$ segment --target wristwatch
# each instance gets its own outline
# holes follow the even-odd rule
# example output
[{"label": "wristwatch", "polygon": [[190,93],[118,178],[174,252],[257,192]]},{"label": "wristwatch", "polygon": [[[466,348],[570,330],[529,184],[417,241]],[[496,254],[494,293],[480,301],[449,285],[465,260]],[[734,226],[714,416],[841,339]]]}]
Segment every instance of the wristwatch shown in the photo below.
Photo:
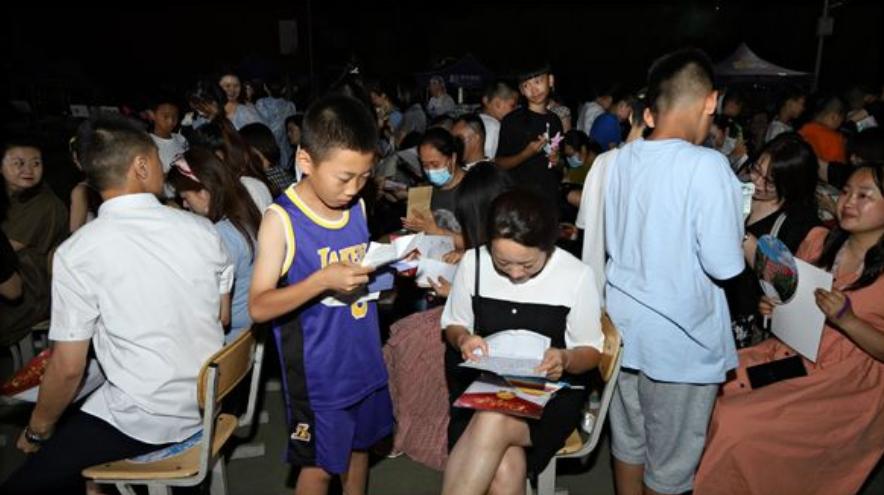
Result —
[{"label": "wristwatch", "polygon": [[45,434],[43,437],[31,429],[30,425],[27,425],[24,431],[24,435],[26,440],[30,443],[37,445],[43,445],[48,441],[50,434]]}]

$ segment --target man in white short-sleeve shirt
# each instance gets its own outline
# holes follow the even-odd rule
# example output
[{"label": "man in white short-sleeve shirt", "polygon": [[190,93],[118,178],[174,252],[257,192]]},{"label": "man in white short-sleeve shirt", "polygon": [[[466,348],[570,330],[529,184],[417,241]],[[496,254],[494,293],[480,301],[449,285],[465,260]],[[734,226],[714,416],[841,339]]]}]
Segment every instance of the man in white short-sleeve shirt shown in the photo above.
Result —
[{"label": "man in white short-sleeve shirt", "polygon": [[[80,131],[82,162],[89,183],[100,191],[104,200],[97,219],[85,226],[58,248],[53,260],[52,309],[49,337],[55,343],[33,414],[17,445],[33,456],[0,488],[1,493],[81,493],[84,484],[79,471],[91,465],[145,453],[169,443],[182,441],[199,431],[201,424],[195,386],[202,363],[223,345],[222,315],[228,314],[233,266],[212,223],[191,213],[163,206],[156,197],[163,187],[163,171],[156,148],[149,136],[124,119],[89,122]],[[55,428],[56,423],[76,393],[86,365],[90,342],[108,380],[87,399],[80,410]]]}]

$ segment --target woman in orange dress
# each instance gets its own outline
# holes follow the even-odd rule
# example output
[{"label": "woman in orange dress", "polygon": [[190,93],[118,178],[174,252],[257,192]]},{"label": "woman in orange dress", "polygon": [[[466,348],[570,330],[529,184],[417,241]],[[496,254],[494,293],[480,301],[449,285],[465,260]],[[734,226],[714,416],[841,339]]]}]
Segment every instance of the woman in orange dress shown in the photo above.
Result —
[{"label": "woman in orange dress", "polygon": [[[711,421],[707,445],[696,477],[695,490],[696,495],[719,494],[759,494],[856,493],[884,453],[884,275],[884,166],[862,167],[852,174],[838,202],[839,227],[826,236],[810,236],[796,255],[831,271],[834,277],[833,291],[816,289],[816,302],[827,318],[816,364],[803,359],[808,376],[781,381],[756,390],[751,390],[746,374],[747,367],[792,355],[796,352],[775,338],[740,351],[740,364],[735,378],[724,386]],[[763,301],[761,311],[770,314],[772,307]]]}]

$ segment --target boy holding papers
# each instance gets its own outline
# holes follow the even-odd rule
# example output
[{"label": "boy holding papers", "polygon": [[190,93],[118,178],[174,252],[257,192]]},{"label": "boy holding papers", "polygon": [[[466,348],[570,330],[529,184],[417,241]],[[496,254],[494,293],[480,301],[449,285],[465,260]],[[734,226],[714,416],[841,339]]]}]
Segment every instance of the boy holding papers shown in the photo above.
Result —
[{"label": "boy holding papers", "polygon": [[295,493],[325,494],[332,475],[340,475],[345,493],[364,493],[368,467],[367,448],[391,433],[393,421],[375,303],[357,292],[367,284],[373,268],[360,266],[368,246],[369,238],[364,205],[357,196],[371,174],[377,135],[374,119],[361,103],[349,97],[331,96],[316,102],[304,116],[302,141],[296,160],[305,173],[303,180],[286,190],[266,212],[258,236],[258,251],[249,298],[250,314],[257,323],[274,319],[274,333],[281,358],[289,427],[289,459],[301,467]]}]

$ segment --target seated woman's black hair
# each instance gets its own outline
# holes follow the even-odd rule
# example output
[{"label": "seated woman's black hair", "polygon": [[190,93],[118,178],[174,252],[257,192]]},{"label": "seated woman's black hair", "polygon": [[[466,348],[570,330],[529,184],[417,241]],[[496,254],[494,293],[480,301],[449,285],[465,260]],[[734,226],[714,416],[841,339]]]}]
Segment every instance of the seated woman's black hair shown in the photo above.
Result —
[{"label": "seated woman's black hair", "polygon": [[489,215],[487,229],[487,238],[488,242],[498,239],[509,239],[523,246],[537,248],[548,253],[553,251],[559,235],[558,212],[556,207],[550,205],[535,192],[523,189],[515,189],[499,196],[493,201]]},{"label": "seated woman's black hair", "polygon": [[513,187],[511,176],[505,171],[488,161],[483,161],[476,164],[468,171],[458,187],[457,203],[455,207],[455,216],[463,234],[465,246],[468,249],[487,243],[487,221],[492,202],[499,196]]}]

